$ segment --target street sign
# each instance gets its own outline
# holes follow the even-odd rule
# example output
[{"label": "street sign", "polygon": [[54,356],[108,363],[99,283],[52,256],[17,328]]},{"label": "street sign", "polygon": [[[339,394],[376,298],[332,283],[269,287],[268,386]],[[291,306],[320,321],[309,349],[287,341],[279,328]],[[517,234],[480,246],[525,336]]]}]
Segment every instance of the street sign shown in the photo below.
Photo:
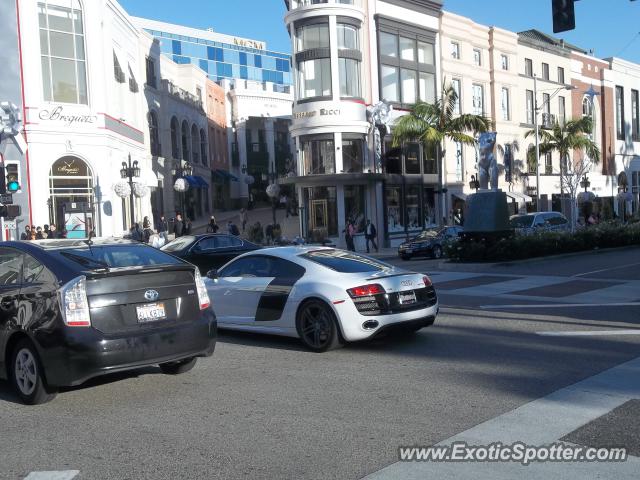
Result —
[{"label": "street sign", "polygon": [[9,194],[0,194],[0,203],[5,204],[12,204],[13,202],[13,197],[11,193],[7,193]]},{"label": "street sign", "polygon": [[14,220],[6,220],[5,219],[4,224],[5,229],[12,230],[16,230],[17,226],[16,225],[16,221]]}]

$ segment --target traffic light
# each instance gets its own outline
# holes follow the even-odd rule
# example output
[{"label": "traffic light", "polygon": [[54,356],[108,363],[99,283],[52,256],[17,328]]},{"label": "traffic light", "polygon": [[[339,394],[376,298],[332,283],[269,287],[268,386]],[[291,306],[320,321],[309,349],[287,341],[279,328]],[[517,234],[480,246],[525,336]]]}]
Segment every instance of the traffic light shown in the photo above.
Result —
[{"label": "traffic light", "polygon": [[21,209],[20,205],[0,205],[0,217],[5,218],[18,218],[21,214]]},{"label": "traffic light", "polygon": [[6,193],[17,193],[20,189],[19,179],[18,164],[12,163],[5,166],[6,171],[5,177],[6,187]]},{"label": "traffic light", "polygon": [[555,33],[571,30],[575,29],[575,17],[574,0],[552,0],[553,31]]}]

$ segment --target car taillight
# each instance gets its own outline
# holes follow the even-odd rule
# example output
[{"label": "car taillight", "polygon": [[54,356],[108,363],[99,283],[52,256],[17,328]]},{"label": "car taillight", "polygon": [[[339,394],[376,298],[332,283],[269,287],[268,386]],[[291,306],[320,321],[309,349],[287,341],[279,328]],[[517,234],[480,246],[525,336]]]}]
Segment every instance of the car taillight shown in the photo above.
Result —
[{"label": "car taillight", "polygon": [[209,307],[211,303],[207,292],[206,287],[199,271],[196,267],[195,274],[195,280],[199,302],[200,309],[203,310]]},{"label": "car taillight", "polygon": [[70,327],[91,327],[90,313],[86,289],[86,279],[83,275],[72,280],[63,286],[60,291],[60,301],[62,314],[64,323]]},{"label": "car taillight", "polygon": [[423,279],[423,280],[425,287],[429,287],[432,286],[432,282],[430,278],[428,276],[424,276]]},{"label": "car taillight", "polygon": [[353,298],[368,296],[374,296],[372,295],[382,294],[386,293],[384,289],[381,285],[377,284],[371,284],[352,288],[347,290],[347,293]]}]

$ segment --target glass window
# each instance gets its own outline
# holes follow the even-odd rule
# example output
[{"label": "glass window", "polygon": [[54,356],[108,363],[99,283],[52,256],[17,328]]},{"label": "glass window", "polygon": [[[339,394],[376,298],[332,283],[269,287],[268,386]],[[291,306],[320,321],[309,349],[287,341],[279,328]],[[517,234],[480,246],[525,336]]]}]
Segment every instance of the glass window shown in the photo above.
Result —
[{"label": "glass window", "polygon": [[559,118],[558,120],[560,125],[565,125],[566,113],[565,97],[560,96],[558,99],[558,110]]},{"label": "glass window", "polygon": [[429,146],[423,146],[422,150],[423,152],[423,174],[437,174],[437,145],[431,145]]},{"label": "glass window", "polygon": [[88,104],[87,96],[84,39],[82,20],[82,13],[79,3],[70,1],[69,6],[50,5],[47,1],[38,3],[40,34],[41,58],[43,85],[43,96],[45,100],[65,103]]},{"label": "glass window", "polygon": [[419,72],[419,96],[420,100],[428,103],[435,104],[435,75],[431,73]]},{"label": "glass window", "polygon": [[359,173],[363,171],[364,155],[364,139],[345,139],[343,135],[342,145],[343,165],[343,171],[347,173],[353,173],[357,172]]},{"label": "glass window", "polygon": [[314,24],[301,27],[296,30],[297,44],[297,50],[300,51],[308,50],[318,48],[325,48],[329,47],[329,28],[328,23],[320,23],[318,24]]},{"label": "glass window", "polygon": [[304,203],[308,208],[304,211],[306,223],[308,227],[308,236],[315,241],[321,241],[329,237],[334,237],[338,236],[338,221],[337,198],[337,191],[336,187],[312,187],[303,189]]},{"label": "glass window", "polygon": [[503,54],[501,56],[501,64],[502,70],[508,70],[509,68],[509,58],[507,55]]},{"label": "glass window", "polygon": [[434,46],[435,45],[419,41],[417,42],[418,62],[421,64],[431,65],[435,65],[434,56]]},{"label": "glass window", "polygon": [[409,230],[422,230],[422,218],[420,214],[420,194],[421,186],[415,185],[409,185],[406,187],[405,200],[405,206],[407,218],[407,226]]},{"label": "glass window", "polygon": [[480,49],[475,49],[473,50],[474,64],[477,66],[481,66],[482,64],[482,54]]},{"label": "glass window", "polygon": [[451,58],[455,59],[460,59],[460,46],[458,42],[454,42],[452,41],[450,45]]},{"label": "glass window", "polygon": [[24,255],[23,272],[23,282],[28,283],[50,283],[55,281],[55,277],[51,273],[45,266],[30,255]]},{"label": "glass window", "polygon": [[302,255],[301,257],[321,265],[332,270],[342,273],[356,273],[377,272],[392,268],[391,266],[368,257],[365,257],[354,253],[341,250],[329,249],[321,249],[323,250],[312,251]]},{"label": "glass window", "polygon": [[420,174],[420,143],[407,143],[405,147],[405,173],[410,174]]},{"label": "glass window", "polygon": [[416,80],[417,72],[413,70],[401,69],[401,77],[402,99],[402,103],[407,104],[412,104],[416,103]]},{"label": "glass window", "polygon": [[272,263],[269,257],[255,255],[241,258],[232,262],[219,272],[219,277],[242,277],[246,278],[259,277],[271,277]]},{"label": "glass window", "polygon": [[347,222],[352,221],[358,234],[364,231],[366,220],[366,203],[365,199],[366,189],[365,185],[358,185],[354,186],[344,186],[344,198],[345,218]]},{"label": "glass window", "polygon": [[400,47],[400,58],[403,60],[414,62],[416,61],[416,56],[415,52],[416,48],[416,40],[403,37],[400,37],[399,41]]},{"label": "glass window", "polygon": [[392,142],[386,140],[385,144],[384,157],[385,158],[384,165],[384,169],[386,173],[395,174],[402,174],[402,148],[392,146]]},{"label": "glass window", "polygon": [[338,45],[338,49],[346,49],[359,50],[359,28],[349,24],[337,23]]},{"label": "glass window", "polygon": [[542,63],[542,76],[544,80],[549,80],[549,65],[546,63]]},{"label": "glass window", "polygon": [[2,248],[0,250],[0,286],[18,285],[21,281],[21,277],[22,261],[23,257],[21,253],[15,250]]},{"label": "glass window", "polygon": [[302,140],[302,149],[305,172],[307,175],[320,174],[331,174],[335,173],[335,158],[334,141],[331,139],[321,140]]},{"label": "glass window", "polygon": [[624,128],[625,124],[624,109],[624,89],[620,86],[616,86],[616,132],[618,140],[625,140],[625,135]]},{"label": "glass window", "polygon": [[640,117],[639,94],[639,90],[631,90],[631,97],[632,119],[632,141],[640,141]]},{"label": "glass window", "polygon": [[564,68],[560,67],[559,66],[557,70],[558,72],[558,83],[564,84],[565,82]]},{"label": "glass window", "polygon": [[124,245],[122,246],[93,246],[91,249],[87,248],[81,248],[65,249],[60,251],[61,255],[85,267],[102,268],[116,268],[140,266],[181,264],[182,261],[161,251],[148,246],[140,245]]},{"label": "glass window", "polygon": [[[455,142],[456,165],[456,169],[455,176],[457,182],[463,182],[463,146],[461,142]],[[505,148],[506,150],[506,145]]]},{"label": "glass window", "polygon": [[545,175],[549,175],[553,174],[553,171],[552,156],[550,152],[545,153]]},{"label": "glass window", "polygon": [[422,210],[423,214],[424,222],[423,228],[431,228],[437,225],[435,201],[435,189],[431,187],[427,187],[423,189],[422,204]]},{"label": "glass window", "polygon": [[501,91],[501,102],[502,120],[506,121],[510,121],[510,106],[509,89],[504,87],[503,87]]},{"label": "glass window", "polygon": [[316,97],[331,96],[331,69],[329,57],[299,62],[298,66],[299,72],[299,98],[303,99]]},{"label": "glass window", "polygon": [[531,77],[533,76],[533,67],[532,60],[527,58],[525,58],[525,75]]},{"label": "glass window", "polygon": [[546,93],[543,93],[543,113],[547,115],[551,114],[550,113],[550,94]]},{"label": "glass window", "polygon": [[394,57],[394,58],[398,56],[398,36],[384,32],[380,32],[380,55],[383,56]]},{"label": "glass window", "polygon": [[453,112],[454,114],[459,115],[461,112],[461,80],[459,79],[453,79],[452,82],[452,86],[457,95],[457,99],[454,105]]},{"label": "glass window", "polygon": [[340,82],[340,93],[341,97],[353,97],[357,98],[362,97],[360,79],[360,61],[358,60],[346,58],[338,58]]},{"label": "glass window", "polygon": [[400,102],[399,89],[399,83],[398,76],[399,70],[398,68],[385,65],[381,65],[382,89],[382,96],[385,101],[392,102]]},{"label": "glass window", "polygon": [[170,242],[161,248],[161,250],[170,252],[174,252],[182,250],[190,245],[195,241],[196,237],[190,236],[184,236],[176,239]]},{"label": "glass window", "polygon": [[387,186],[385,190],[386,195],[387,217],[388,233],[403,232],[404,230],[404,221],[402,213],[403,211],[402,198],[401,194],[402,190],[400,186]]},{"label": "glass window", "polygon": [[531,126],[534,122],[534,108],[533,91],[529,90],[526,90],[526,123]]},{"label": "glass window", "polygon": [[478,115],[484,115],[484,96],[483,85],[474,84],[472,85],[473,105],[473,114]]}]

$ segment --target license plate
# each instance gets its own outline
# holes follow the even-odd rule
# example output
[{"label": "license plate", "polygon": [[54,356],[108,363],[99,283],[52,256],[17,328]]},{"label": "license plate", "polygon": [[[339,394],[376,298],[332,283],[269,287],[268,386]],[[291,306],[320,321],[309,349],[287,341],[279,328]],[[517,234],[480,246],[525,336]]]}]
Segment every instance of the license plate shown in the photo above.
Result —
[{"label": "license plate", "polygon": [[138,322],[140,323],[144,323],[162,320],[166,318],[166,314],[165,307],[164,303],[153,303],[151,304],[140,305],[136,307]]},{"label": "license plate", "polygon": [[409,291],[407,292],[401,292],[397,295],[399,295],[399,303],[400,305],[404,305],[416,303],[417,300],[416,297],[415,291]]}]

